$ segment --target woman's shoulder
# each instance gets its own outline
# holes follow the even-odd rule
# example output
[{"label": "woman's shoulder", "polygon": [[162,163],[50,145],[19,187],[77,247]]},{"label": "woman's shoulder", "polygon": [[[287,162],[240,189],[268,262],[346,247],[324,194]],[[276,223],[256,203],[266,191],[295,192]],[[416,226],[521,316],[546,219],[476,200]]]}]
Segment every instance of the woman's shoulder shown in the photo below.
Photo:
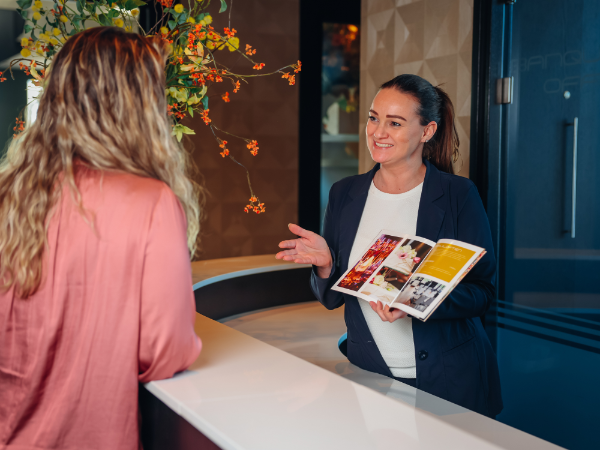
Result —
[{"label": "woman's shoulder", "polygon": [[104,200],[115,205],[119,204],[126,205],[137,209],[142,208],[148,208],[152,209],[161,201],[167,201],[175,199],[175,195],[164,181],[125,172],[117,171],[103,171],[86,168],[81,172],[77,183],[84,197],[93,196],[100,196]]},{"label": "woman's shoulder", "polygon": [[331,195],[336,197],[340,195],[345,192],[347,192],[354,187],[359,187],[364,185],[364,184],[372,179],[371,171],[361,174],[346,177],[338,181],[333,184],[330,191]]},{"label": "woman's shoulder", "polygon": [[463,176],[440,171],[439,172],[440,179],[444,190],[448,192],[452,196],[464,197],[468,196],[472,192],[477,192],[476,185],[469,179]]}]

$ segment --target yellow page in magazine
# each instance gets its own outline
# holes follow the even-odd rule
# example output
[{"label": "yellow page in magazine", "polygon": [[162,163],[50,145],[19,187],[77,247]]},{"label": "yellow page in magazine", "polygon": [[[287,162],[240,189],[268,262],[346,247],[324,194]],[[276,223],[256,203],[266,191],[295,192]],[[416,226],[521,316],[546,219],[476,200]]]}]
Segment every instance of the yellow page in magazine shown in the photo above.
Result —
[{"label": "yellow page in magazine", "polygon": [[439,243],[434,248],[416,272],[423,275],[428,275],[446,282],[451,282],[454,277],[459,273],[475,253],[475,251],[451,244]]}]

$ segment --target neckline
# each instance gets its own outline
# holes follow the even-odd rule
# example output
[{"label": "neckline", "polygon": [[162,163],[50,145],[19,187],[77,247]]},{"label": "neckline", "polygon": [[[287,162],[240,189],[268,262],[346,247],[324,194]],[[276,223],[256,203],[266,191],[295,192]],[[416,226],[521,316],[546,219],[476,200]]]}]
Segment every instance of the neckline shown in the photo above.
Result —
[{"label": "neckline", "polygon": [[417,195],[421,194],[424,182],[421,183],[412,189],[408,191],[403,193],[395,194],[386,193],[378,189],[372,179],[371,184],[369,191],[369,195],[373,194],[375,196],[380,198],[384,198],[390,200],[399,200],[408,198]]}]

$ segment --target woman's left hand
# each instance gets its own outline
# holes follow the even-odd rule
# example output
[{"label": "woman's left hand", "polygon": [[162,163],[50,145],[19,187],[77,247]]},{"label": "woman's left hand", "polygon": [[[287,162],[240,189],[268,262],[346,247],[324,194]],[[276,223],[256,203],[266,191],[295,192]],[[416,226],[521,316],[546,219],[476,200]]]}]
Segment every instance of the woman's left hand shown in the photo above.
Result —
[{"label": "woman's left hand", "polygon": [[389,305],[384,305],[379,301],[375,302],[369,302],[371,307],[380,317],[382,321],[391,323],[398,319],[406,317],[407,313],[401,310],[395,308],[390,310]]}]

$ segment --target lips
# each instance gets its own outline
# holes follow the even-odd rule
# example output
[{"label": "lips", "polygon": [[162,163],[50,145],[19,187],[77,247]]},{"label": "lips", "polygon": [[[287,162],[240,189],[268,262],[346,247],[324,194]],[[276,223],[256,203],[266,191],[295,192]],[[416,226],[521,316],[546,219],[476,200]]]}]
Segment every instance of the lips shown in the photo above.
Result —
[{"label": "lips", "polygon": [[389,148],[393,146],[394,145],[390,144],[379,143],[376,141],[374,141],[374,143],[375,147],[382,148]]}]

